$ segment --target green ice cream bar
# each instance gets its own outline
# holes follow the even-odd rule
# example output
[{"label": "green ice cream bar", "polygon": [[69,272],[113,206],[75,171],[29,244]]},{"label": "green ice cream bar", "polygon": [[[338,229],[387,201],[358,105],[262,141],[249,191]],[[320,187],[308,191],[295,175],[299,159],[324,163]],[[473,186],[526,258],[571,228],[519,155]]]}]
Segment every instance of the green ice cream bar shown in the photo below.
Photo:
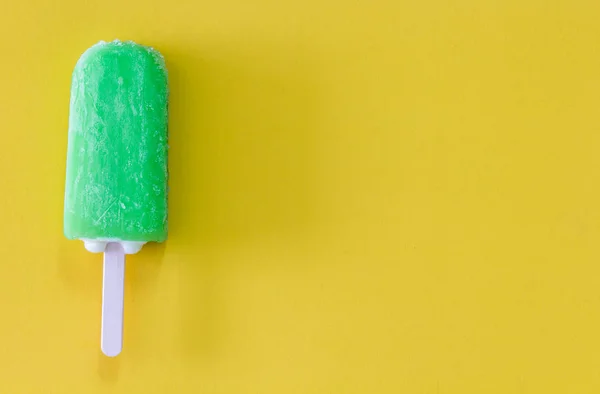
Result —
[{"label": "green ice cream bar", "polygon": [[109,43],[101,42],[88,49],[77,62],[72,79],[68,140],[67,166],[64,217],[64,231],[67,238],[84,240],[89,251],[102,252],[107,242],[121,242],[126,253],[134,253],[148,241],[163,242],[167,236],[167,192],[168,90],[167,73],[163,57],[156,50],[130,42],[113,41]]}]

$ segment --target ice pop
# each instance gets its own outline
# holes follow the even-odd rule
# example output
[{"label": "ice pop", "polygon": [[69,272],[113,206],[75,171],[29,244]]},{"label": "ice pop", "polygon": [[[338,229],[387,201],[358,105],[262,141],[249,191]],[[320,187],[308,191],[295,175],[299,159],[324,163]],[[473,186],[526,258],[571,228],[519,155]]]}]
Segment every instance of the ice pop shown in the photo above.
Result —
[{"label": "ice pop", "polygon": [[138,252],[146,242],[163,242],[167,235],[167,182],[168,92],[167,73],[163,57],[156,50],[130,42],[117,41],[101,42],[88,49],[77,62],[72,78],[68,141],[64,215],[64,231],[67,238],[82,240],[87,250],[97,253],[104,252],[104,283],[103,288],[102,349],[105,354],[115,357],[122,349],[123,284],[124,280],[124,255]]}]

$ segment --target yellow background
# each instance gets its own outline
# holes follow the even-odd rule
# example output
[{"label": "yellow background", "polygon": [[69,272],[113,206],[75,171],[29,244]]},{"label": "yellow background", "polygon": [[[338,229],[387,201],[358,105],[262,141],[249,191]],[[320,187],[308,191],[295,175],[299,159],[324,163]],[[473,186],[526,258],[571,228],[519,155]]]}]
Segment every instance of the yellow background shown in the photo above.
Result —
[{"label": "yellow background", "polygon": [[[596,393],[600,392],[600,3],[595,0],[424,0],[384,0],[60,1],[5,1],[0,14],[1,245],[0,284],[0,393],[192,393],[197,394],[386,393]],[[62,238],[62,214],[70,75],[78,56],[96,41],[128,38],[157,48],[165,55],[171,78],[170,237],[165,245],[152,245],[127,260],[124,351],[118,359],[104,358],[99,351],[101,256],[87,253],[81,243]]]}]

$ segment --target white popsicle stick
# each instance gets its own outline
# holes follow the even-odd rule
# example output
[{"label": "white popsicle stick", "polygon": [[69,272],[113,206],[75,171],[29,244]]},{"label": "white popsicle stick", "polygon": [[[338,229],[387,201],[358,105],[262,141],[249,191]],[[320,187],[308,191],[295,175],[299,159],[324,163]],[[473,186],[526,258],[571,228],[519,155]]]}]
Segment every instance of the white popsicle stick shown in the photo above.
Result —
[{"label": "white popsicle stick", "polygon": [[115,357],[122,351],[124,295],[125,255],[123,248],[120,244],[111,242],[106,247],[104,254],[103,279],[102,310],[101,345],[102,352],[109,357]]}]

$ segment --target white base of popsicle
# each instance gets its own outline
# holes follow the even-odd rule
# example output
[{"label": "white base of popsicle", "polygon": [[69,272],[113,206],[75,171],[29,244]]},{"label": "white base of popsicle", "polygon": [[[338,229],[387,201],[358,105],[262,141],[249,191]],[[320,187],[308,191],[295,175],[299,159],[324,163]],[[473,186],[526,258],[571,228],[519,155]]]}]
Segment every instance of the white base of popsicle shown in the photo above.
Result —
[{"label": "white base of popsicle", "polygon": [[89,251],[93,253],[100,253],[105,252],[108,243],[115,243],[120,244],[125,254],[135,254],[141,250],[143,246],[146,242],[130,241],[125,241],[117,239],[111,239],[108,238],[104,239],[81,239],[84,243],[85,248]]},{"label": "white base of popsicle", "polygon": [[125,267],[125,252],[121,245],[118,243],[109,242],[106,248],[104,255],[103,280],[102,303],[101,347],[103,353],[110,357],[115,357],[122,351],[123,337],[124,283]]}]

